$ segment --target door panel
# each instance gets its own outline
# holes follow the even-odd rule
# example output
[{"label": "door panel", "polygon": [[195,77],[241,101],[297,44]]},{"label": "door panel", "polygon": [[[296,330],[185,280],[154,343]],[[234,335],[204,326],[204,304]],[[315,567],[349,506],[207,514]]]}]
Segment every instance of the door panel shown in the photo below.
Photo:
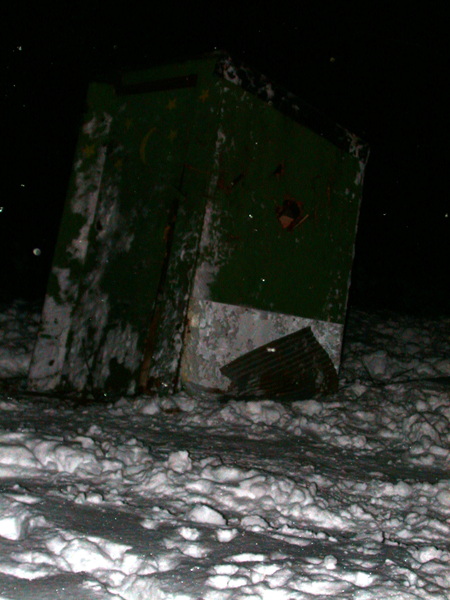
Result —
[{"label": "door panel", "polygon": [[196,281],[209,283],[198,287],[197,299],[243,306],[340,323],[344,321],[360,194],[354,182],[360,167],[356,159],[243,90],[229,89],[223,111],[222,126],[223,141],[218,162],[218,183],[216,193],[209,203],[209,217],[203,237],[200,271]]}]

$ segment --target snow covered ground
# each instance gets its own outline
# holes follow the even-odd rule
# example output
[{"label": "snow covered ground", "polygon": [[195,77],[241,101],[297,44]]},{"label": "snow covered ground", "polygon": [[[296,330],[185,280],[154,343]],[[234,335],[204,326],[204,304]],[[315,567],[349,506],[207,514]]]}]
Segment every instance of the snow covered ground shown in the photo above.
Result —
[{"label": "snow covered ground", "polygon": [[430,320],[352,312],[348,323],[339,393],[330,398],[283,404],[271,401],[220,403],[183,394],[163,399],[153,397],[123,398],[111,404],[75,406],[68,401],[26,395],[23,384],[39,317],[17,303],[0,312],[0,539],[0,599],[46,599],[175,600],[446,599],[450,597],[450,319]]}]

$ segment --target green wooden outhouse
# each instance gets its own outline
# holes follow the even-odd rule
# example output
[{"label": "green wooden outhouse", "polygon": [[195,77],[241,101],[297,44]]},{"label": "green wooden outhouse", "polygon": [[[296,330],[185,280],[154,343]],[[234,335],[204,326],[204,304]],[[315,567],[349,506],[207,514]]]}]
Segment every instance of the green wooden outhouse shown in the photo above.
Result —
[{"label": "green wooden outhouse", "polygon": [[82,127],[28,381],[29,389],[44,392],[72,392],[104,395],[143,392],[172,392],[182,389],[215,392],[224,396],[303,398],[333,392],[336,387],[367,146],[344,129],[332,123],[292,95],[220,52],[201,58],[127,74],[115,82],[91,84],[87,97],[88,110]]}]

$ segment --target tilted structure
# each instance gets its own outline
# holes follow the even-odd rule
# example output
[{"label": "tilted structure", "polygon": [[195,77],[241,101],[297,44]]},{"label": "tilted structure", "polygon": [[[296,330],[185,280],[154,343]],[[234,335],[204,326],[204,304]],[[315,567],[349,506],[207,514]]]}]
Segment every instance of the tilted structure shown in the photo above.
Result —
[{"label": "tilted structure", "polygon": [[42,324],[30,369],[28,385],[31,390],[112,393],[146,391],[207,390],[239,397],[305,397],[332,392],[336,386],[364,170],[368,153],[367,146],[344,129],[329,122],[298,99],[221,53],[124,75],[119,82],[91,84],[88,94],[88,112],[82,127],[42,317]]}]

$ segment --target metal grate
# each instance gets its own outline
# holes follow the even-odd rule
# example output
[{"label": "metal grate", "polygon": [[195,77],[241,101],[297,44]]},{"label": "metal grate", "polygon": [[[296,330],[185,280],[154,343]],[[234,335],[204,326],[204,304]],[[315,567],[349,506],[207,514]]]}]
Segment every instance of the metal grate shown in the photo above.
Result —
[{"label": "metal grate", "polygon": [[287,335],[241,356],[221,368],[221,373],[233,381],[226,393],[226,397],[243,398],[264,398],[294,400],[306,399],[321,395],[331,394],[337,391],[338,385],[338,376],[335,368],[328,354],[316,339],[310,327],[306,327],[292,334]]}]

